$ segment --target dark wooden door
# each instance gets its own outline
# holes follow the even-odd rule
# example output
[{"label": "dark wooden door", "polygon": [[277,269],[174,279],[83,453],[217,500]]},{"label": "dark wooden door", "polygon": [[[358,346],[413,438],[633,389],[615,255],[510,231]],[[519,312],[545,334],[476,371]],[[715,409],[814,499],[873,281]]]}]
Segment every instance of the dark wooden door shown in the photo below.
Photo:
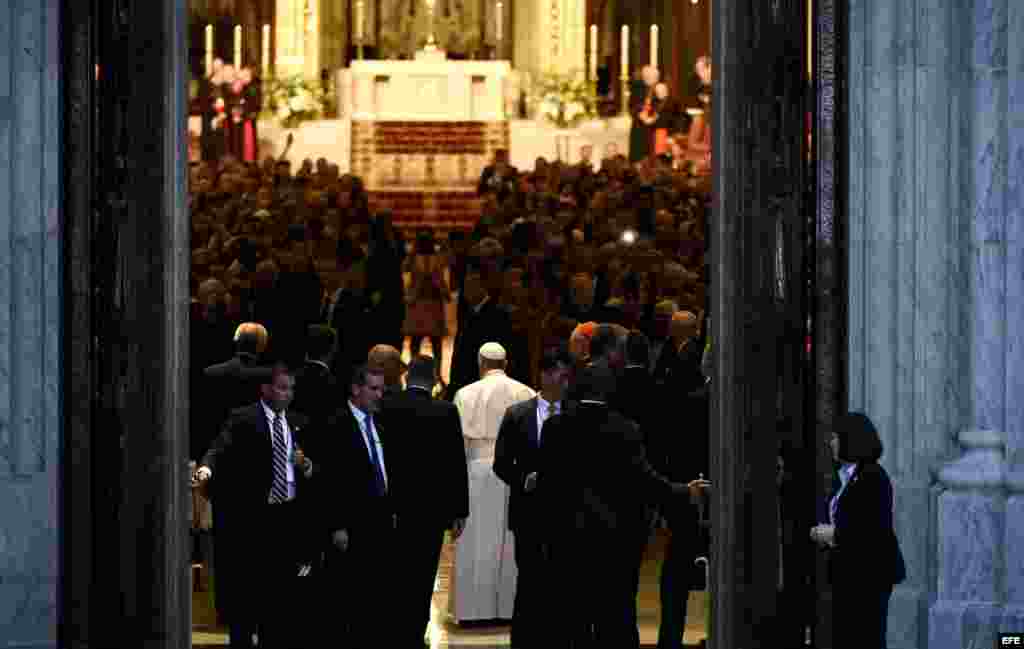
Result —
[{"label": "dark wooden door", "polygon": [[[841,221],[835,202],[840,171],[835,165],[841,139],[836,118],[835,0],[816,0],[812,35],[820,54],[808,53],[808,0],[769,0],[749,3],[720,0],[713,7],[715,200],[712,219],[714,378],[712,450],[713,511],[712,582],[714,608],[709,633],[711,646],[724,649],[803,646],[806,628],[815,626],[825,611],[816,604],[822,566],[819,553],[807,540],[823,493],[822,476],[831,471],[822,457],[823,440],[842,392],[843,304]],[[821,69],[828,58],[831,72]]]}]

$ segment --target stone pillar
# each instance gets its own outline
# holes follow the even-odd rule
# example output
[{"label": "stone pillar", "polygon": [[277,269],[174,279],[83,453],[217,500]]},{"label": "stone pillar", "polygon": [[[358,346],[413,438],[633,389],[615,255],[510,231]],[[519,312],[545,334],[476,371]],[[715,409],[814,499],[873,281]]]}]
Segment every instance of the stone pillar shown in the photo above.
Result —
[{"label": "stone pillar", "polygon": [[62,164],[61,131],[61,94],[60,2],[54,0],[33,1],[0,0],[0,121],[0,257],[0,521],[0,644],[6,646],[56,647],[60,574],[60,519],[62,379],[61,320],[63,222],[60,218]]},{"label": "stone pillar", "polygon": [[1005,535],[1003,545],[1003,564],[1005,577],[1005,599],[1002,619],[999,630],[1007,632],[1024,629],[1024,553],[1020,552],[1019,545],[1024,536],[1024,472],[1019,467],[1008,471],[1006,479],[1007,494]]},{"label": "stone pillar", "polygon": [[[938,599],[930,608],[928,649],[959,649],[963,647],[995,646],[995,635],[1001,620],[1005,596],[1003,564],[1010,538],[1007,534],[1007,499],[1003,490],[1005,472],[1004,435],[990,431],[967,431],[960,434],[959,440],[964,452],[960,459],[948,464],[938,472],[938,481],[946,489],[939,498],[938,519],[939,551]],[[1019,521],[1013,527],[1020,529]]]},{"label": "stone pillar", "polygon": [[962,157],[958,134],[966,114],[962,100],[958,53],[960,16],[947,0],[849,0],[848,44],[849,118],[848,144],[849,280],[849,408],[867,413],[877,425],[886,448],[882,462],[893,477],[896,505],[895,522],[909,572],[906,582],[896,588],[890,607],[889,645],[895,649],[923,648],[927,641],[927,612],[934,586],[933,497],[930,490],[931,467],[948,456],[954,434],[961,428],[965,350],[962,312],[965,287],[958,284],[961,273],[961,218],[958,177]]}]

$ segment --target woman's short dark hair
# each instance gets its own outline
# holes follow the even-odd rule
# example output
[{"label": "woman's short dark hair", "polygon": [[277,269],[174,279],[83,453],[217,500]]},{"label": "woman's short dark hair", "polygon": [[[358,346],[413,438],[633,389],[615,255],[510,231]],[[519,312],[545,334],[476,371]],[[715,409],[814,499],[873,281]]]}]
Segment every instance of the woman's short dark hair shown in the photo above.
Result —
[{"label": "woman's short dark hair", "polygon": [[838,455],[840,460],[848,462],[876,462],[881,458],[884,448],[877,430],[871,420],[864,413],[849,413],[837,417],[834,426],[834,430],[838,440]]}]

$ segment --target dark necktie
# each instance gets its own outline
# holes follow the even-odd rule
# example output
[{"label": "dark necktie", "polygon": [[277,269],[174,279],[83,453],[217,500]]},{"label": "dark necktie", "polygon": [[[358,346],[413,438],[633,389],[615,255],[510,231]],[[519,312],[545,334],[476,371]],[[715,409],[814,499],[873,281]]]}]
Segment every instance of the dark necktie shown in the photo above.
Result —
[{"label": "dark necktie", "polygon": [[375,484],[378,497],[386,495],[387,489],[382,467],[377,451],[376,438],[372,423],[372,416],[368,415],[364,421],[364,426],[370,452],[370,456],[375,472]]},{"label": "dark necktie", "polygon": [[271,492],[271,500],[275,503],[282,503],[286,501],[288,496],[287,479],[287,470],[288,454],[281,413],[276,413],[273,422],[273,480]]}]

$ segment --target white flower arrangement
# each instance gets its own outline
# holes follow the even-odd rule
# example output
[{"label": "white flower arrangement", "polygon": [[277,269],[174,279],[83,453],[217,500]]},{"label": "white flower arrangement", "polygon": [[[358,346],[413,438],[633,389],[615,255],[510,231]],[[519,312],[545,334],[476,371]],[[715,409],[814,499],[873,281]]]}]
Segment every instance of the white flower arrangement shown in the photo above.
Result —
[{"label": "white flower arrangement", "polygon": [[272,81],[267,107],[269,112],[286,128],[294,128],[305,121],[320,119],[330,111],[331,99],[330,93],[321,88],[319,82],[305,80],[300,75]]},{"label": "white flower arrangement", "polygon": [[540,113],[551,123],[558,128],[564,129],[573,128],[586,120],[595,118],[597,114],[596,90],[593,83],[585,81],[579,74],[548,74],[541,78],[534,90],[533,94]]}]

